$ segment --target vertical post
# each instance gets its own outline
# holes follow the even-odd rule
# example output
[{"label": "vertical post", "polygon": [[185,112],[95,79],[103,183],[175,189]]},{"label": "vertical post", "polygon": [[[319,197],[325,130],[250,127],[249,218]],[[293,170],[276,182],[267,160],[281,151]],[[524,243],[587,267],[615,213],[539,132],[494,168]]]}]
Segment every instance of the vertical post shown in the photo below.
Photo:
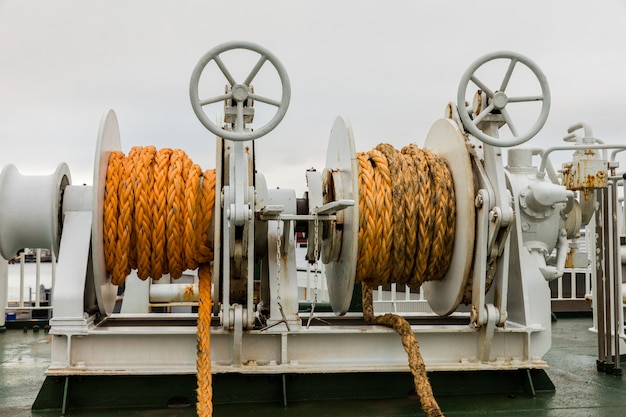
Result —
[{"label": "vertical post", "polygon": [[41,295],[40,287],[41,285],[41,249],[37,247],[36,252],[36,273],[35,296],[35,307],[38,308],[40,307]]},{"label": "vertical post", "polygon": [[8,298],[8,261],[4,259],[0,255],[0,331],[4,331],[6,329],[5,325],[6,315],[6,310]]},{"label": "vertical post", "polygon": [[596,194],[598,203],[595,210],[595,234],[596,238],[595,265],[596,271],[595,294],[594,298],[596,306],[598,349],[598,359],[596,363],[598,371],[603,371],[606,360],[605,350],[604,305],[604,274],[603,270],[604,264],[604,256],[603,225],[602,227],[603,217],[602,206],[604,189],[597,189]]},{"label": "vertical post", "polygon": [[52,252],[51,250],[51,282],[50,299],[48,300],[48,304],[51,308],[53,307],[54,293],[56,274],[56,257],[53,250]]},{"label": "vertical post", "polygon": [[614,363],[613,375],[621,375],[620,341],[620,337],[622,322],[620,318],[620,311],[622,308],[622,301],[620,296],[619,298],[621,283],[621,265],[620,246],[618,230],[617,207],[617,183],[615,179],[611,179],[609,185],[611,188],[611,209],[612,231],[611,237],[612,249],[612,260],[613,274],[611,275],[613,300],[613,320]]},{"label": "vertical post", "polygon": [[24,307],[24,271],[25,257],[25,253],[23,250],[20,255],[20,282],[19,303],[19,307],[22,308]]},{"label": "vertical post", "polygon": [[612,356],[612,322],[611,318],[612,314],[611,299],[611,280],[613,276],[612,254],[611,247],[612,223],[610,220],[610,193],[608,187],[603,190],[602,208],[603,224],[604,231],[603,235],[604,259],[604,277],[603,282],[604,288],[603,292],[605,305],[604,310],[605,347],[606,362],[605,367],[605,372],[612,373],[614,366]]}]

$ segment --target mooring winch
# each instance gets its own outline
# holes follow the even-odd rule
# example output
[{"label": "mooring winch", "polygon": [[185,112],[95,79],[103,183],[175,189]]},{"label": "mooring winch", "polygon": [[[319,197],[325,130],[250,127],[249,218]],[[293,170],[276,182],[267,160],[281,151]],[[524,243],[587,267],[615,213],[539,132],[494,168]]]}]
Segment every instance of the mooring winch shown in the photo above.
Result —
[{"label": "mooring winch", "polygon": [[[444,118],[434,122],[421,149],[411,144],[397,150],[387,143],[357,154],[354,133],[347,117],[338,117],[332,126],[324,170],[306,170],[307,194],[299,199],[294,190],[268,188],[263,174],[255,171],[254,142],[279,125],[289,107],[291,90],[286,70],[271,52],[251,42],[231,42],[214,47],[201,58],[192,73],[189,90],[192,107],[202,124],[217,137],[216,168],[204,171],[179,150],[138,147],[123,155],[116,114],[109,110],[103,117],[98,137],[92,186],[72,186],[68,169],[63,163],[52,176],[23,177],[10,165],[0,175],[0,255],[8,259],[21,247],[51,247],[58,259],[52,327],[52,361],[47,376],[198,374],[198,413],[210,414],[211,374],[305,374],[409,371],[406,356],[393,330],[375,324],[405,329],[419,340],[422,359],[410,353],[411,370],[448,371],[546,369],[543,357],[550,347],[550,297],[547,281],[562,277],[571,241],[592,219],[617,214],[615,163],[599,153],[600,149],[624,150],[626,146],[596,144],[587,134],[573,145],[549,149],[517,148],[539,133],[549,114],[550,92],[545,75],[530,59],[512,52],[494,52],[475,61],[461,77],[456,103],[448,104]],[[613,303],[612,315],[600,321],[605,344],[603,361],[620,351],[620,334],[621,266],[616,259],[598,260],[598,276],[611,277],[610,285],[597,280]],[[395,284],[423,293],[432,312],[374,318],[371,289]],[[301,309],[295,249],[304,242],[315,276],[314,298]],[[243,81],[234,77],[223,54],[236,49],[259,57]],[[225,92],[204,98],[200,85],[206,67],[215,66],[226,80]],[[277,71],[281,87],[279,99],[253,86],[257,74],[266,65]],[[508,93],[520,67],[534,75],[537,90],[524,96]],[[528,129],[518,129],[513,110],[518,103],[537,107],[537,118]],[[550,165],[549,154],[574,149],[574,159],[559,176]],[[495,86],[479,74],[494,61],[504,62],[506,70]],[[275,110],[267,124],[252,129],[256,107],[262,104]],[[320,311],[318,292],[325,278],[333,314]],[[597,229],[615,249],[618,226],[609,222]],[[207,115],[205,107],[224,102],[223,115]],[[30,205],[15,195],[27,194],[44,200]],[[423,402],[424,410],[434,416],[436,403]],[[505,166],[501,148],[510,148]],[[607,201],[597,207],[596,192]],[[361,308],[355,290],[364,294]]]}]

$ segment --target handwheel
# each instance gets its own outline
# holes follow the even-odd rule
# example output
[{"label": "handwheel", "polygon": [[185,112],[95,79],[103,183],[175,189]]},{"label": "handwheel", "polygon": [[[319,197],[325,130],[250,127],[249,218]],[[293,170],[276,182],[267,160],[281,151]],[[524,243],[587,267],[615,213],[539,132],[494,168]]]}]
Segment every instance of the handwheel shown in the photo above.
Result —
[{"label": "handwheel", "polygon": [[[518,53],[505,51],[488,54],[478,59],[466,70],[461,79],[459,86],[457,99],[459,114],[465,128],[474,136],[486,144],[501,147],[510,147],[524,143],[536,135],[546,122],[549,113],[550,103],[550,92],[546,77],[538,66],[528,58]],[[530,69],[538,79],[541,89],[541,94],[534,96],[522,96],[510,97],[506,95],[506,90],[517,63],[521,63]],[[518,132],[507,109],[508,103],[535,102],[542,101],[542,107],[537,120],[530,130],[522,134]],[[504,77],[497,90],[492,90],[475,75],[478,68],[491,61],[499,59],[505,59],[510,61]],[[513,138],[505,140],[488,135],[479,129],[478,125],[485,117],[494,111],[498,111],[502,115],[512,134]],[[466,105],[466,94],[470,81],[487,95],[487,106],[483,109],[472,119]]]},{"label": "handwheel", "polygon": [[[192,107],[199,120],[209,131],[222,138],[235,141],[246,141],[258,138],[266,134],[275,128],[283,118],[289,105],[291,93],[290,83],[285,69],[278,59],[270,52],[261,46],[250,42],[236,41],[219,45],[207,52],[199,61],[194,69],[191,77],[189,90]],[[242,83],[237,83],[220,57],[220,54],[233,49],[244,49],[260,54],[260,58]],[[253,93],[249,87],[255,77],[266,61],[270,62],[278,73],[282,88],[282,97],[279,101],[259,95]],[[199,80],[203,71],[211,61],[214,61],[231,86],[230,92],[206,99],[199,99]],[[244,123],[244,102],[248,99],[253,100],[277,107],[277,111],[271,120],[265,125],[248,132],[243,131]],[[235,131],[227,131],[212,122],[203,109],[204,106],[226,100],[233,99],[237,104],[237,112],[235,126]]]}]

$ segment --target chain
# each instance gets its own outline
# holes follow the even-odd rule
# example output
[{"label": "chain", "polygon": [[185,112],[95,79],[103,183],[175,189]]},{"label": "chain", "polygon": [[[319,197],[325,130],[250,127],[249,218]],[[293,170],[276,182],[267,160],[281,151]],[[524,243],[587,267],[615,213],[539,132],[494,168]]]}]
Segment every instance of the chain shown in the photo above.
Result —
[{"label": "chain", "polygon": [[277,247],[276,254],[276,261],[277,267],[276,271],[277,293],[276,299],[278,304],[280,305],[281,299],[280,292],[281,276],[281,272],[282,256],[281,252],[282,240],[281,220],[278,220],[277,223],[277,232],[276,230],[277,236],[276,243]]},{"label": "chain", "polygon": [[310,315],[307,322],[307,330],[309,327],[312,319],[314,315],[314,311],[318,300],[318,267],[319,245],[319,226],[318,209],[316,206],[314,214],[314,260],[313,265],[314,274],[313,278],[314,282],[314,296],[313,301],[311,304],[311,310]]},{"label": "chain", "polygon": [[318,268],[319,246],[319,227],[318,208],[316,207],[314,215],[314,261],[313,265],[314,273],[314,298],[313,305],[317,304],[318,298]]}]

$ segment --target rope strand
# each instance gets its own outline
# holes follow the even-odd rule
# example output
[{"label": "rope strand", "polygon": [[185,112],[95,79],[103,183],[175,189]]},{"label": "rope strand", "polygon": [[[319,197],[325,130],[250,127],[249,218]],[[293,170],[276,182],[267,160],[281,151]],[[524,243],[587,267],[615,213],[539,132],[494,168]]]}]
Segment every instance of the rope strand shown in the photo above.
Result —
[{"label": "rope strand", "polygon": [[375,149],[357,155],[359,186],[359,234],[356,282],[363,282],[372,287],[392,283],[405,284],[414,289],[419,288],[423,282],[443,278],[449,266],[453,247],[456,214],[455,197],[451,174],[444,161],[428,150],[420,149],[414,145],[408,145],[399,152],[390,145],[382,144]]},{"label": "rope strand", "polygon": [[372,288],[392,282],[418,288],[424,281],[442,279],[449,266],[453,245],[456,211],[454,190],[451,175],[444,161],[428,150],[421,150],[414,145],[410,145],[398,151],[388,144],[380,144],[374,150],[357,154],[359,185],[359,233],[356,281],[362,283],[362,297],[363,315],[366,323],[386,326],[394,329],[401,337],[403,346],[408,356],[409,367],[413,375],[416,391],[420,398],[422,409],[429,417],[439,417],[443,415],[434,397],[417,340],[408,322],[400,316],[393,314],[374,316]]},{"label": "rope strand", "polygon": [[197,414],[202,417],[212,416],[212,383],[210,353],[210,330],[212,309],[211,290],[211,262],[213,258],[213,242],[209,241],[215,198],[215,170],[202,171],[180,150],[162,149],[158,151],[153,147],[133,147],[126,158],[122,152],[112,152],[107,169],[104,204],[104,243],[105,263],[115,285],[123,284],[131,269],[137,269],[138,277],[145,280],[149,277],[156,279],[168,273],[175,279],[180,277],[184,269],[198,269],[199,287],[197,354]]}]

